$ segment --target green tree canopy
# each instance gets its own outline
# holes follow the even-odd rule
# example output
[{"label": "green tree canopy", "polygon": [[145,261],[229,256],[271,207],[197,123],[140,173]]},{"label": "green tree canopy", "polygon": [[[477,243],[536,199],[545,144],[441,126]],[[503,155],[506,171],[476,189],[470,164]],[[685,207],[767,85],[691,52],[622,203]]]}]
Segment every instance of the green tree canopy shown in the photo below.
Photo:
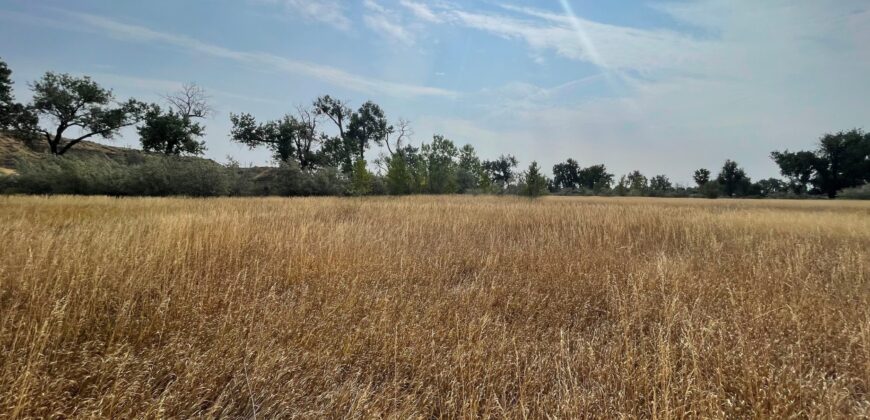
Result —
[{"label": "green tree canopy", "polygon": [[163,153],[167,155],[201,155],[205,150],[205,142],[199,139],[204,135],[204,126],[192,121],[190,117],[179,114],[172,110],[164,111],[157,106],[153,106],[145,115],[143,124],[137,128],[143,150]]},{"label": "green tree canopy", "polygon": [[[48,72],[42,78],[31,85],[33,100],[31,107],[38,115],[52,122],[52,128],[40,126],[34,129],[44,135],[52,154],[61,155],[83,140],[96,136],[111,138],[122,128],[138,123],[145,113],[147,105],[132,99],[120,104],[115,104],[113,92],[103,88],[87,76],[77,77],[66,74],[59,74]],[[66,141],[63,136],[70,128],[78,129],[81,135]]]},{"label": "green tree canopy", "polygon": [[528,169],[523,175],[523,194],[530,197],[538,197],[547,193],[548,180],[541,174],[540,169],[536,161],[532,161]]},{"label": "green tree canopy", "polygon": [[747,195],[751,181],[743,169],[739,167],[737,163],[731,160],[726,160],[717,178],[717,181],[720,185],[724,194],[730,197],[737,195]]},{"label": "green tree canopy", "polygon": [[699,188],[702,187],[710,181],[711,172],[708,169],[702,168],[695,171],[693,175],[693,179]]}]

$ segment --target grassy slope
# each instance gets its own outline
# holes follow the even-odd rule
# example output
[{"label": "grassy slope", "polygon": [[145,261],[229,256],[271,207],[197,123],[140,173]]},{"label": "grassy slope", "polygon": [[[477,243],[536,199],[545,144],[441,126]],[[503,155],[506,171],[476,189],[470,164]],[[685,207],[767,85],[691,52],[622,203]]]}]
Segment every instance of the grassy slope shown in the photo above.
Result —
[{"label": "grassy slope", "polygon": [[[30,145],[8,134],[0,132],[0,168],[14,169],[19,159],[30,160],[40,159],[48,156],[48,149],[44,141],[37,141]],[[97,157],[115,160],[119,162],[127,162],[129,157],[144,154],[139,150],[105,145],[87,141],[83,141],[67,152],[67,156],[84,157]]]},{"label": "grassy slope", "polygon": [[[42,141],[38,141],[31,145],[26,144],[20,140],[0,131],[0,174],[7,174],[14,173],[18,160],[32,161],[49,157],[47,145]],[[122,164],[127,164],[132,161],[140,161],[146,153],[140,150],[106,145],[88,141],[82,141],[67,152],[65,156],[85,158],[101,158],[113,160]],[[254,180],[267,176],[273,168],[263,167],[254,167],[250,168],[239,168],[240,173]]]}]

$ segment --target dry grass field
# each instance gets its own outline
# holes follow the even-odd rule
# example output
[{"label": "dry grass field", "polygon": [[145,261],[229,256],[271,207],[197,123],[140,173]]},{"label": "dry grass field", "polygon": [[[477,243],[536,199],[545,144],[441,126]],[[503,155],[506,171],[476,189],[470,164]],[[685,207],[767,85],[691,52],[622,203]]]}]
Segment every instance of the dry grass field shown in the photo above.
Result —
[{"label": "dry grass field", "polygon": [[425,197],[353,199],[148,199],[0,197],[0,418],[57,417],[457,418],[478,417],[538,418],[821,417],[870,417],[870,202],[764,201],[574,198]]}]

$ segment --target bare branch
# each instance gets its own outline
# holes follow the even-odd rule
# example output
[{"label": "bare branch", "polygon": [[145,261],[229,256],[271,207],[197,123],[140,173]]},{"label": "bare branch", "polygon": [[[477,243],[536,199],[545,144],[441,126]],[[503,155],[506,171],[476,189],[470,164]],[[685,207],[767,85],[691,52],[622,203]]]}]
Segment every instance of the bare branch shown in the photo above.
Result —
[{"label": "bare branch", "polygon": [[179,91],[161,96],[165,101],[178,113],[189,118],[206,118],[214,114],[214,110],[208,103],[210,96],[208,96],[203,88],[194,83],[185,83]]},{"label": "bare branch", "polygon": [[[410,140],[414,133],[413,132],[410,121],[400,118],[395,127],[391,127],[385,142],[390,155],[397,153],[401,150],[402,142]],[[395,143],[395,151],[394,153],[390,143],[391,142],[390,137],[391,134],[396,134]]]}]

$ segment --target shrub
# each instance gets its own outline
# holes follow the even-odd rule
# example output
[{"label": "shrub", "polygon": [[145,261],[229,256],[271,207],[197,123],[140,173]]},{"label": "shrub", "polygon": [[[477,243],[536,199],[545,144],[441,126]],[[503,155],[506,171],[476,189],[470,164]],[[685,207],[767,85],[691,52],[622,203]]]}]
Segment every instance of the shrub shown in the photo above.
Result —
[{"label": "shrub", "polygon": [[844,189],[839,192],[838,198],[844,199],[863,200],[870,200],[870,184],[866,184],[861,186],[849,188]]},{"label": "shrub", "polygon": [[700,193],[705,197],[709,199],[715,199],[719,197],[721,193],[721,187],[719,183],[711,181],[706,183],[699,188]]},{"label": "shrub", "polygon": [[167,196],[178,195],[199,197],[228,195],[231,190],[232,170],[210,160],[187,158],[171,156],[163,157],[154,156],[146,159],[143,164],[130,167],[124,185],[124,192],[129,195],[154,196]]},{"label": "shrub", "polygon": [[125,167],[110,160],[95,158],[67,158],[49,157],[45,159],[30,161],[19,161],[17,168],[17,174],[9,176],[0,185],[4,193],[47,194],[111,195],[122,195],[125,189],[123,184]]}]

